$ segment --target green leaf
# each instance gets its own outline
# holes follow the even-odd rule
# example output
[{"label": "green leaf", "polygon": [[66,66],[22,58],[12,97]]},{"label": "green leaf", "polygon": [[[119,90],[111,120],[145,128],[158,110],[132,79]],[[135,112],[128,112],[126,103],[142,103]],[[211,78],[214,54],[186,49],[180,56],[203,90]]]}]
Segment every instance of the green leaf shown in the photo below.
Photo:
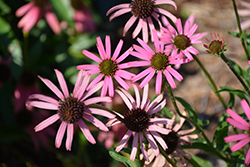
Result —
[{"label": "green leaf", "polygon": [[197,156],[190,154],[192,155],[192,159],[197,162],[200,166],[201,167],[213,167],[212,163],[201,158]]},{"label": "green leaf", "polygon": [[182,148],[185,149],[190,149],[191,148],[203,150],[207,152],[213,153],[213,152],[210,146],[205,143],[199,142],[195,142],[193,143],[191,144],[193,145],[183,145]]},{"label": "green leaf", "polygon": [[[0,0],[0,15],[4,15],[10,13],[11,12],[11,8],[7,5],[4,3],[4,0]],[[0,25],[1,25],[1,24],[0,23]]]},{"label": "green leaf", "polygon": [[236,32],[233,32],[229,31],[228,33],[233,36],[236,37],[240,38],[240,34]]},{"label": "green leaf", "polygon": [[241,99],[246,99],[245,95],[245,91],[236,89],[229,87],[223,86],[225,87],[220,87],[220,90],[216,92],[227,92],[237,96]]},{"label": "green leaf", "polygon": [[4,34],[9,32],[11,29],[11,27],[7,21],[2,17],[0,17],[0,23],[1,27],[0,30],[0,34]]},{"label": "green leaf", "polygon": [[114,159],[120,162],[121,162],[128,167],[136,167],[130,160],[125,157],[114,151],[109,151],[110,156]]},{"label": "green leaf", "polygon": [[229,96],[230,96],[228,103],[230,109],[231,108],[234,106],[235,101],[234,94],[233,94],[229,92]]}]

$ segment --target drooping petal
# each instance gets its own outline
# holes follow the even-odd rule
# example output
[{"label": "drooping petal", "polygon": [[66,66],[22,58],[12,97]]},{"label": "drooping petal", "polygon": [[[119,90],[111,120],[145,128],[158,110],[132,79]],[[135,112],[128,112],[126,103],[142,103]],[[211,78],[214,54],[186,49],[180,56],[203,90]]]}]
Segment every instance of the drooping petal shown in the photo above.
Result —
[{"label": "drooping petal", "polygon": [[45,95],[39,94],[34,94],[30,95],[28,99],[31,100],[35,100],[36,99],[49,103],[51,103],[58,106],[59,104],[58,100],[55,99]]},{"label": "drooping petal", "polygon": [[173,78],[167,70],[164,70],[164,73],[168,83],[169,83],[172,88],[176,88],[176,86]]},{"label": "drooping petal", "polygon": [[108,80],[109,85],[108,86],[109,92],[109,96],[112,97],[114,96],[114,86],[113,81],[111,76],[106,77]]},{"label": "drooping petal", "polygon": [[133,140],[131,153],[130,158],[131,161],[134,161],[135,159],[136,154],[137,152],[138,138],[138,133],[132,132],[134,133],[134,137]]},{"label": "drooping petal", "polygon": [[45,14],[45,18],[48,24],[52,30],[55,34],[59,34],[61,33],[61,29],[59,21],[56,15],[50,10],[46,10]]},{"label": "drooping petal", "polygon": [[128,130],[119,143],[115,150],[117,152],[118,152],[125,146],[129,139],[132,133],[132,131],[130,130]]},{"label": "drooping petal", "polygon": [[177,19],[174,15],[167,11],[163,9],[159,8],[154,8],[154,12],[155,11],[164,15],[168,17],[174,22],[176,22],[176,18]]},{"label": "drooping petal", "polygon": [[27,104],[28,105],[39,108],[51,110],[58,110],[58,105],[56,105],[52,103],[45,102],[39,101],[31,101],[27,102]]},{"label": "drooping petal", "polygon": [[246,155],[245,160],[245,164],[248,165],[249,165],[250,161],[250,149],[249,149]]},{"label": "drooping petal", "polygon": [[160,71],[158,71],[156,79],[156,83],[155,90],[156,94],[161,94],[162,80],[162,72]]},{"label": "drooping petal", "polygon": [[107,132],[108,130],[108,128],[99,120],[93,116],[85,113],[84,112],[83,117],[94,125],[101,130]]},{"label": "drooping petal", "polygon": [[120,95],[124,102],[127,106],[129,109],[130,110],[134,109],[133,108],[133,106],[126,95],[122,92],[120,90],[116,90],[116,92]]},{"label": "drooping petal", "polygon": [[132,38],[135,38],[137,35],[138,37],[138,35],[140,32],[142,28],[143,22],[142,18],[141,20],[140,18],[139,21],[135,29],[132,34]]},{"label": "drooping petal", "polygon": [[141,107],[139,108],[144,109],[145,109],[147,105],[145,104],[147,104],[148,96],[149,84],[146,84],[143,91],[142,101],[141,103]]},{"label": "drooping petal", "polygon": [[110,16],[109,20],[111,21],[115,18],[126,13],[130,12],[132,10],[129,8],[123,8],[125,9],[121,9],[115,12]]},{"label": "drooping petal", "polygon": [[144,131],[145,134],[148,141],[151,146],[151,147],[153,150],[156,156],[156,158],[159,154],[159,149],[155,141],[150,133],[146,131]]},{"label": "drooping petal", "polygon": [[34,7],[34,2],[30,2],[26,4],[16,10],[15,14],[17,17],[21,17],[22,16],[30,10],[33,5]]},{"label": "drooping petal", "polygon": [[108,12],[106,13],[106,17],[107,16],[111,13],[117,10],[124,8],[129,8],[130,4],[128,3],[124,4],[120,4],[115,6],[108,10]]},{"label": "drooping petal", "polygon": [[150,132],[153,136],[158,142],[162,147],[165,151],[168,147],[165,142],[162,138],[158,133],[154,131],[150,131]]},{"label": "drooping petal", "polygon": [[128,90],[130,88],[128,84],[118,75],[115,75],[113,76],[116,80],[124,89]]},{"label": "drooping petal", "polygon": [[249,137],[247,138],[246,138],[242,140],[237,143],[232,147],[231,146],[231,151],[234,152],[238,150],[244,146],[249,143],[250,139],[250,137]]},{"label": "drooping petal", "polygon": [[159,111],[163,108],[165,107],[166,103],[166,99],[164,99],[160,104],[151,110],[148,111],[148,114],[151,115]]},{"label": "drooping petal", "polygon": [[35,129],[35,133],[36,132],[40,131],[52,124],[57,121],[60,117],[58,114],[55,114],[51,116],[40,123],[33,129]]},{"label": "drooping petal", "polygon": [[115,118],[115,115],[107,111],[101,109],[95,108],[88,108],[84,111],[90,113],[90,114],[94,114],[103,116],[109,118]]},{"label": "drooping petal", "polygon": [[163,134],[167,135],[168,133],[172,131],[172,130],[161,127],[155,124],[152,124],[148,126],[148,130],[151,131],[155,131],[160,133]]},{"label": "drooping petal", "polygon": [[149,158],[147,152],[144,148],[143,143],[143,136],[141,132],[140,134],[140,138],[139,136],[140,141],[140,145],[141,151],[145,160],[149,162]]},{"label": "drooping petal", "polygon": [[97,143],[96,142],[94,138],[88,128],[86,124],[80,119],[78,122],[78,124],[81,130],[85,136],[88,141],[93,144]]},{"label": "drooping petal", "polygon": [[67,132],[66,145],[66,149],[70,151],[71,151],[71,149],[73,138],[74,130],[74,126],[71,122],[71,124],[68,124],[67,127]]},{"label": "drooping petal", "polygon": [[136,100],[136,104],[137,106],[135,107],[139,108],[140,106],[140,96],[139,91],[136,85],[132,84],[133,87],[135,91]]},{"label": "drooping petal", "polygon": [[142,24],[143,24],[142,27],[142,31],[143,41],[146,43],[148,43],[148,27],[147,20],[148,19],[144,18]]},{"label": "drooping petal", "polygon": [[67,124],[68,123],[62,122],[57,132],[55,140],[55,144],[56,148],[59,148],[61,146],[62,140],[64,136],[66,130]]},{"label": "drooping petal", "polygon": [[150,118],[150,122],[159,124],[172,125],[174,122],[174,120],[165,118]]},{"label": "drooping petal", "polygon": [[163,99],[163,95],[161,94],[157,96],[150,104],[145,110],[147,112],[154,108],[157,104],[159,104],[162,99]]},{"label": "drooping petal", "polygon": [[127,32],[131,27],[133,25],[137,18],[134,16],[132,16],[127,22],[124,27],[123,35],[124,37]]},{"label": "drooping petal", "polygon": [[250,108],[248,104],[244,98],[242,101],[241,99],[241,104],[243,109],[245,113],[248,118],[249,121],[250,119]]}]

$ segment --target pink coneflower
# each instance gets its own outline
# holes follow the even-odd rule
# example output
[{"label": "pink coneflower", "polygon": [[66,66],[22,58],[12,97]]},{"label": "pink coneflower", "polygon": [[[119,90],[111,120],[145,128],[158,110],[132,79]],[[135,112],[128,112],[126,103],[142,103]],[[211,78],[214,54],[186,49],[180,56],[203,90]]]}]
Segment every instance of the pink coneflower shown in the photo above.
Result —
[{"label": "pink coneflower", "polygon": [[185,24],[184,29],[183,29],[181,21],[181,19],[177,19],[175,23],[177,30],[169,23],[165,25],[168,28],[163,27],[161,28],[162,32],[161,40],[166,44],[165,49],[170,50],[174,49],[173,50],[173,51],[178,53],[178,57],[181,58],[185,55],[188,59],[193,60],[192,54],[196,55],[200,52],[191,45],[196,44],[202,43],[203,42],[198,40],[208,34],[206,33],[202,33],[194,34],[198,27],[198,25],[193,23],[195,19],[194,20],[194,15],[190,15]]},{"label": "pink coneflower", "polygon": [[52,11],[51,8],[52,8],[51,4],[49,4],[47,0],[35,0],[31,2],[30,2],[16,10],[16,13],[15,13],[17,17],[24,17],[18,22],[18,26],[19,28],[23,28],[22,30],[23,32],[27,32],[31,30],[34,25],[36,25],[41,18],[44,13],[44,15],[46,20],[49,25],[55,34],[60,34],[61,32],[60,24],[56,16]]},{"label": "pink coneflower", "polygon": [[181,64],[189,62],[189,61],[190,60],[181,58],[179,59],[176,58],[176,52],[174,51],[170,53],[170,50],[164,52],[164,43],[159,41],[156,30],[152,31],[155,41],[154,39],[154,44],[156,52],[151,49],[146,43],[139,38],[136,39],[140,43],[141,47],[137,45],[133,45],[133,46],[136,51],[131,52],[131,56],[132,55],[145,61],[139,61],[129,62],[129,66],[136,67],[146,66],[150,68],[148,68],[140,73],[132,79],[133,82],[137,81],[144,77],[146,78],[140,83],[139,87],[142,88],[151,80],[155,73],[157,73],[155,90],[157,95],[161,93],[162,79],[162,73],[164,73],[167,80],[171,86],[172,88],[176,88],[176,86],[173,77],[175,77],[180,82],[183,78],[176,70],[171,67],[172,64]]},{"label": "pink coneflower", "polygon": [[129,140],[131,136],[133,136],[132,149],[130,157],[130,161],[134,161],[137,151],[138,144],[138,140],[139,140],[141,151],[146,161],[149,161],[148,156],[146,150],[144,149],[143,142],[144,137],[143,134],[145,134],[146,138],[153,149],[156,156],[160,155],[159,154],[159,149],[156,141],[162,146],[164,150],[167,149],[167,145],[162,138],[159,133],[167,135],[171,130],[159,126],[156,124],[163,124],[168,125],[173,123],[173,120],[165,118],[153,118],[152,115],[156,113],[162,109],[166,104],[166,99],[163,100],[163,96],[162,94],[158,96],[150,103],[150,101],[148,98],[148,91],[149,87],[147,83],[143,91],[142,101],[138,89],[135,85],[133,85],[135,92],[136,100],[124,89],[120,88],[120,90],[115,91],[120,95],[124,102],[127,106],[129,110],[125,115],[120,115],[120,119],[115,118],[107,123],[107,126],[111,126],[123,122],[128,129],[128,130],[118,145],[115,150],[118,152],[124,147]]},{"label": "pink coneflower", "polygon": [[[249,135],[250,124],[236,113],[230,109],[227,109],[227,113],[232,117],[230,118],[226,118],[227,122],[236,127],[245,131],[247,131],[247,133],[245,133],[233,135],[228,136],[224,138],[225,142],[227,142],[240,141],[237,143],[232,147],[231,146],[231,151],[234,152],[238,150],[250,142],[250,133]],[[241,99],[241,104],[248,119],[249,121],[250,119],[250,108],[246,100],[244,98],[242,101]],[[250,163],[250,149],[249,149],[246,155],[245,160],[245,164],[249,165]]]},{"label": "pink coneflower", "polygon": [[127,83],[123,80],[123,78],[129,80],[135,75],[131,73],[124,70],[122,70],[131,67],[127,64],[129,63],[118,64],[120,63],[128,56],[133,49],[131,46],[126,52],[124,52],[120,57],[119,55],[123,45],[123,40],[120,40],[111,58],[111,45],[110,36],[106,35],[105,43],[106,49],[105,49],[100,37],[97,37],[97,48],[99,52],[101,59],[92,53],[86,50],[83,50],[82,53],[91,59],[97,62],[99,64],[97,65],[81,65],[77,66],[78,71],[80,69],[86,70],[92,75],[97,73],[101,73],[91,82],[87,89],[88,90],[97,83],[98,83],[103,77],[105,82],[104,84],[101,92],[101,96],[105,96],[106,95],[108,90],[109,90],[109,97],[113,97],[114,93],[114,89],[113,78],[125,89],[127,90],[130,88]]},{"label": "pink coneflower", "polygon": [[212,33],[210,34],[212,39],[211,41],[206,38],[207,42],[208,40],[209,45],[204,44],[204,47],[208,49],[209,50],[205,50],[210,54],[215,55],[220,55],[220,53],[225,51],[225,43],[223,38],[219,38],[221,37],[217,34],[216,36],[215,32],[213,35]]},{"label": "pink coneflower", "polygon": [[[152,35],[152,30],[156,29],[155,28],[152,19],[153,18],[157,21],[160,27],[162,27],[161,23],[159,20],[159,14],[166,16],[175,22],[176,21],[176,17],[169,12],[163,9],[158,7],[158,5],[167,4],[169,4],[175,7],[175,11],[177,8],[175,3],[171,0],[132,0],[131,3],[122,4],[115,6],[110,9],[109,10],[106,15],[108,15],[113,12],[114,12],[110,17],[110,21],[115,18],[126,13],[130,12],[132,13],[132,17],[128,20],[124,27],[123,36],[125,36],[125,35],[131,27],[136,21],[137,19],[139,20],[137,26],[133,32],[132,37],[135,38],[140,32],[142,29],[142,34],[144,42],[148,43],[148,26]],[[151,39],[153,42],[153,38],[151,35]]]},{"label": "pink coneflower", "polygon": [[71,0],[71,4],[74,10],[73,19],[75,22],[75,26],[76,32],[81,33],[90,31],[94,31],[96,28],[94,21],[90,12],[88,8],[83,4],[82,0]]},{"label": "pink coneflower", "polygon": [[[238,12],[239,16],[244,16],[242,17],[246,16],[250,16],[250,4],[249,2],[245,2],[243,1],[238,3],[240,4],[240,5],[247,8],[248,9],[238,9]],[[246,20],[241,23],[241,27],[243,30],[249,28],[250,26],[250,19],[248,19]]]},{"label": "pink coneflower", "polygon": [[[165,150],[165,152],[168,156],[168,157],[172,159],[175,157],[179,157],[183,166],[186,166],[187,164],[185,158],[186,157],[190,159],[192,158],[192,156],[184,151],[183,150],[181,147],[183,145],[191,145],[190,140],[198,138],[198,135],[196,134],[192,134],[193,130],[194,132],[196,128],[181,130],[180,130],[183,125],[185,121],[185,119],[181,117],[178,123],[176,123],[174,127],[168,127],[173,130],[168,134],[166,135],[162,135],[162,137],[168,146],[168,149]],[[149,148],[148,153],[149,151],[149,155],[150,163],[146,162],[146,167],[148,166],[155,167],[164,166],[167,164],[169,164],[171,166],[163,155],[160,154],[157,158],[153,153],[152,148]],[[185,115],[186,117],[187,114],[184,110],[183,115]],[[175,120],[175,116],[174,117],[173,115],[172,120]]]},{"label": "pink coneflower", "polygon": [[[40,79],[55,93],[59,100],[40,94],[34,94],[30,96],[27,105],[44,109],[52,110],[56,110],[57,113],[48,118],[39,124],[35,127],[35,131],[37,132],[42,130],[55,122],[60,119],[61,123],[56,136],[55,144],[58,149],[61,145],[61,143],[65,132],[67,128],[66,150],[71,150],[71,147],[73,138],[74,124],[77,123],[88,141],[93,144],[97,143],[96,142],[83,120],[84,119],[90,122],[100,129],[104,131],[108,131],[108,129],[102,122],[95,118],[92,114],[96,114],[104,116],[110,118],[114,118],[114,115],[104,110],[95,108],[90,108],[86,106],[92,104],[103,102],[110,102],[112,98],[108,97],[95,97],[86,99],[96,92],[103,86],[103,82],[101,82],[92,87],[89,91],[85,91],[90,79],[90,75],[85,73],[83,70],[80,71],[72,94],[69,93],[65,80],[61,72],[55,70],[62,92],[50,81],[39,76]],[[84,75],[85,77],[83,81]]]}]

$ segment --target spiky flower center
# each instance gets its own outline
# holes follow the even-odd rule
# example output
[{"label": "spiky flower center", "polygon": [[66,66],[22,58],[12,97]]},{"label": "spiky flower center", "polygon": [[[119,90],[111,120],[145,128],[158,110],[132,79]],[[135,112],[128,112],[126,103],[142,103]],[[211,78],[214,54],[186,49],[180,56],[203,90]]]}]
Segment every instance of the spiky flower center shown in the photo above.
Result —
[{"label": "spiky flower center", "polygon": [[111,59],[107,59],[107,60],[102,61],[99,66],[101,73],[105,75],[106,76],[113,76],[115,73],[117,69],[117,65],[114,60],[113,62]]},{"label": "spiky flower center", "polygon": [[191,40],[185,35],[178,35],[174,38],[174,42],[173,43],[177,49],[181,50],[185,50],[187,47],[191,46]]},{"label": "spiky flower center", "polygon": [[143,19],[149,17],[153,13],[154,9],[154,5],[155,1],[153,0],[133,0],[130,5],[132,14],[136,17],[139,18]]},{"label": "spiky flower center", "polygon": [[166,55],[161,53],[156,53],[151,59],[151,65],[154,69],[159,70],[163,70],[167,67],[168,63],[168,59]]},{"label": "spiky flower center", "polygon": [[165,151],[168,155],[169,154],[173,153],[176,149],[178,145],[179,138],[176,132],[172,130],[169,134],[165,135],[162,136],[163,139],[166,143],[168,147]]},{"label": "spiky flower center", "polygon": [[9,66],[5,65],[7,64],[2,64],[1,62],[0,67],[0,72],[1,70],[0,75],[0,82],[4,82],[8,80],[10,78],[11,72]]},{"label": "spiky flower center", "polygon": [[218,53],[222,50],[223,46],[223,45],[222,41],[217,40],[213,40],[209,45],[208,49],[209,49],[210,52],[214,53]]},{"label": "spiky flower center", "polygon": [[60,101],[60,103],[58,113],[60,117],[61,120],[67,123],[73,123],[77,122],[82,118],[84,111],[84,107],[83,103],[78,100],[78,99],[71,96],[67,98],[64,98],[66,99]]},{"label": "spiky flower center", "polygon": [[143,110],[139,108],[135,109],[133,109],[127,112],[124,116],[124,123],[129,130],[136,132],[141,132],[146,129],[148,128],[149,124],[149,117],[145,110]]}]

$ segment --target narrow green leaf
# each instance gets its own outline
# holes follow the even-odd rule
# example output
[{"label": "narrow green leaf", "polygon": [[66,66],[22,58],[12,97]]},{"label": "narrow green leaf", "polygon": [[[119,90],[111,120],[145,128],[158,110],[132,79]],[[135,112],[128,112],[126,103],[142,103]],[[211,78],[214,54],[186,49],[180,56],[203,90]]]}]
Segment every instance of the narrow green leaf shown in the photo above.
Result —
[{"label": "narrow green leaf", "polygon": [[11,29],[11,27],[7,21],[2,17],[0,17],[0,23],[1,27],[0,30],[0,34],[4,34],[9,32]]},{"label": "narrow green leaf", "polygon": [[229,87],[223,86],[225,87],[220,87],[220,90],[217,92],[227,92],[233,94],[237,96],[241,99],[246,99],[245,95],[245,91],[236,89]]},{"label": "narrow green leaf", "polygon": [[233,32],[229,31],[228,33],[233,36],[236,37],[240,38],[240,37],[239,33],[235,32]]},{"label": "narrow green leaf", "polygon": [[125,157],[124,157],[116,152],[114,151],[109,151],[110,156],[114,159],[120,162],[121,162],[128,167],[136,167],[130,160]]}]

